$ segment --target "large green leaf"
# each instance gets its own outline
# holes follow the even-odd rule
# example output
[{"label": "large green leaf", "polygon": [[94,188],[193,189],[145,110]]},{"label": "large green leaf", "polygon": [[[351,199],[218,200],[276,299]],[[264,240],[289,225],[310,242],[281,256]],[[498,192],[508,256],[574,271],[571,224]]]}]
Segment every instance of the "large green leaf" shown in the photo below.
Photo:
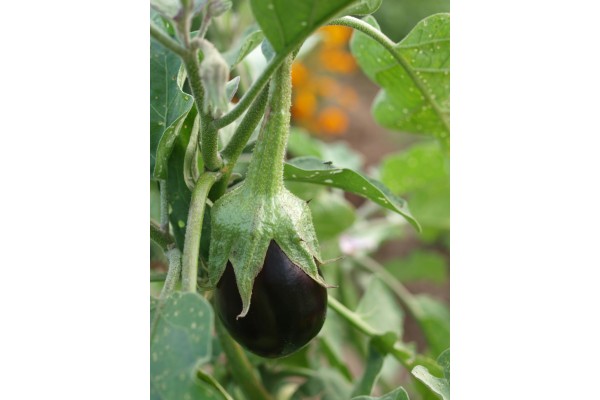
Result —
[{"label": "large green leaf", "polygon": [[153,322],[151,334],[151,395],[153,399],[169,400],[194,399],[223,399],[218,391],[210,384],[203,380],[197,379],[196,374],[197,368],[210,360],[212,340],[211,338],[213,315],[212,309],[207,301],[197,293],[187,293],[175,292],[165,300],[162,305],[155,301],[151,301],[151,321]]},{"label": "large green leaf", "polygon": [[288,161],[284,167],[284,178],[287,180],[319,184],[339,188],[369,199],[385,208],[400,214],[418,230],[420,230],[419,224],[409,211],[406,201],[396,196],[381,183],[375,180],[364,176],[352,170],[343,168],[338,168],[312,157],[300,157]]},{"label": "large green leaf", "polygon": [[[395,45],[392,53],[370,37],[360,32],[355,32],[351,41],[351,50],[364,72],[383,89],[375,99],[372,112],[376,121],[388,129],[419,134],[433,135],[449,146],[449,122],[450,98],[449,94],[450,70],[450,14],[435,14],[421,21],[402,41]],[[364,20],[379,30],[378,24],[373,17],[369,16]]]},{"label": "large green leaf", "polygon": [[352,4],[356,0],[251,0],[252,11],[270,44],[276,53],[289,53],[316,29],[325,23],[346,7]]},{"label": "large green leaf", "polygon": [[192,106],[194,98],[182,91],[177,82],[177,78],[181,64],[180,58],[155,41],[151,39],[150,66],[150,174],[156,179],[166,179],[167,171],[166,164],[176,138],[179,133],[182,123]]},{"label": "large green leaf", "polygon": [[380,172],[382,182],[395,194],[409,197],[411,204],[411,210],[421,224],[425,227],[433,227],[441,229],[448,229],[450,222],[450,188],[449,159],[445,153],[435,141],[415,144],[407,150],[387,156],[381,163]]},{"label": "large green leaf", "polygon": [[361,396],[355,397],[351,400],[409,400],[408,394],[406,392],[401,386],[392,391],[388,393],[381,397]]}]

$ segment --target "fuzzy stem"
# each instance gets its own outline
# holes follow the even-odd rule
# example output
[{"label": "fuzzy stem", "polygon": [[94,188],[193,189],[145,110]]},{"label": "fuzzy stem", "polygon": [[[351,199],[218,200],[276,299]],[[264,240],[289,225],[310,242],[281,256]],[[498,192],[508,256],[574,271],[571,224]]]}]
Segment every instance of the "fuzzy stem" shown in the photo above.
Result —
[{"label": "fuzzy stem", "polygon": [[218,119],[214,120],[212,124],[215,128],[221,128],[230,124],[243,114],[244,112],[252,103],[266,85],[275,71],[282,63],[286,57],[285,53],[278,54],[274,56],[260,75],[233,109]]},{"label": "fuzzy stem", "polygon": [[167,256],[169,262],[169,266],[166,278],[164,284],[160,294],[160,298],[163,302],[174,290],[176,285],[179,280],[181,272],[181,252],[176,248],[167,251]]},{"label": "fuzzy stem", "polygon": [[190,203],[184,243],[183,258],[182,281],[182,290],[196,293],[198,269],[198,260],[204,211],[207,197],[211,187],[220,176],[220,174],[207,172],[200,177],[193,191]]},{"label": "fuzzy stem", "polygon": [[168,209],[169,211],[168,198],[167,180],[159,180],[160,198],[160,229],[168,235],[169,233],[169,216]]},{"label": "fuzzy stem", "polygon": [[150,226],[150,236],[151,240],[158,244],[165,252],[168,248],[174,244],[174,239],[167,233],[161,230],[155,223],[151,221]]},{"label": "fuzzy stem", "polygon": [[202,157],[204,162],[205,168],[210,171],[217,171],[223,164],[220,156],[218,152],[218,140],[217,129],[213,126],[210,114],[204,112],[204,108],[203,104],[204,98],[204,87],[203,89],[200,73],[200,63],[198,59],[198,49],[192,49],[182,59],[187,73],[190,86],[200,118],[201,130],[200,128]]},{"label": "fuzzy stem", "polygon": [[216,330],[223,350],[231,367],[231,372],[234,378],[244,393],[249,399],[258,400],[272,400],[272,398],[259,380],[254,368],[248,359],[240,346],[236,343],[223,326],[219,318],[216,318]]},{"label": "fuzzy stem", "polygon": [[150,25],[150,29],[151,37],[162,45],[176,54],[182,57],[186,54],[186,49],[183,47],[176,41],[167,35],[158,27],[157,27],[152,21]]},{"label": "fuzzy stem", "polygon": [[269,102],[269,110],[266,116],[267,121],[259,134],[245,182],[247,188],[253,193],[259,193],[267,195],[275,195],[283,186],[283,174],[284,160],[289,133],[292,86],[291,81],[291,69],[293,57],[289,55],[275,73],[273,77],[271,96]]}]

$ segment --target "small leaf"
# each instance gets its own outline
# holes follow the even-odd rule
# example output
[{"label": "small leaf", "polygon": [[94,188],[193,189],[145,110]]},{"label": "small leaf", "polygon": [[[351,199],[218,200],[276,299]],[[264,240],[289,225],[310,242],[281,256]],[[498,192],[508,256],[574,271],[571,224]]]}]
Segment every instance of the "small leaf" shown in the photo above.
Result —
[{"label": "small leaf", "polygon": [[222,55],[229,65],[231,69],[235,68],[247,55],[259,45],[260,45],[264,38],[263,32],[257,26],[252,26],[243,33],[241,39],[228,51]]},{"label": "small leaf", "polygon": [[315,30],[353,2],[353,0],[303,1],[275,0],[251,0],[252,11],[257,21],[276,53],[288,53],[296,47]]},{"label": "small leaf", "polygon": [[445,378],[438,378],[430,374],[427,368],[419,365],[413,368],[411,372],[414,376],[425,384],[430,390],[436,394],[443,400],[450,400],[450,386],[449,381]]},{"label": "small leaf", "polygon": [[409,400],[408,394],[401,386],[392,391],[388,393],[381,397],[360,396],[352,398],[352,400]]},{"label": "small leaf", "polygon": [[223,399],[214,386],[196,378],[196,370],[198,366],[209,361],[211,356],[211,338],[213,315],[212,309],[206,300],[197,293],[187,293],[175,292],[165,300],[163,305],[151,304],[151,318],[156,320],[151,333],[151,386],[152,398],[168,400],[178,400],[186,398]]},{"label": "small leaf", "polygon": [[[351,50],[361,68],[382,90],[375,99],[372,110],[375,120],[385,128],[411,133],[433,135],[449,147],[449,118],[450,98],[449,94],[450,74],[449,70],[450,50],[450,14],[436,14],[424,19],[400,42],[394,46],[393,54],[376,41],[361,32],[356,31],[351,41]],[[378,29],[380,28],[373,17],[367,16],[364,21]]]},{"label": "small leaf", "polygon": [[369,199],[385,208],[398,213],[404,217],[418,230],[420,230],[419,224],[409,211],[406,201],[396,196],[381,183],[373,179],[365,177],[353,170],[335,167],[312,157],[300,157],[288,161],[285,165],[284,170],[284,178],[287,180],[319,184],[339,188]]},{"label": "small leaf", "polygon": [[437,362],[443,369],[444,376],[449,382],[450,380],[450,349],[447,349],[438,356]]},{"label": "small leaf", "polygon": [[[156,179],[166,179],[166,162],[170,154],[175,138],[179,132],[181,122],[186,116],[193,104],[193,97],[183,92],[176,82],[181,63],[180,58],[156,42],[152,40],[150,56],[150,135],[151,175]],[[158,161],[158,170],[156,170],[157,157],[161,157]],[[160,148],[160,154],[156,154]]]}]

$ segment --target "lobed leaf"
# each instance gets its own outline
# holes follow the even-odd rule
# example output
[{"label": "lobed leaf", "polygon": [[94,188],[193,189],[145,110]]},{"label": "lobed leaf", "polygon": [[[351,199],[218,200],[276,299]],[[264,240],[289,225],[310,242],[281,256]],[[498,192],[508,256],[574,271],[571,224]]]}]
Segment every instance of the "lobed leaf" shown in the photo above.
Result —
[{"label": "lobed leaf", "polygon": [[[351,41],[351,50],[361,68],[382,90],[375,99],[372,110],[375,120],[383,127],[394,130],[418,134],[433,135],[449,147],[450,73],[450,14],[442,13],[433,15],[419,22],[411,32],[401,41],[395,45],[392,53],[379,43],[365,34],[357,31]],[[378,25],[373,17],[368,16],[363,20],[378,29]]]},{"label": "lobed leaf", "polygon": [[181,64],[181,59],[152,39],[151,43],[150,60],[150,165],[151,176],[155,179],[166,179],[167,173],[167,162],[173,147],[176,138],[186,117],[194,102],[192,96],[183,92],[177,82],[179,72]]}]

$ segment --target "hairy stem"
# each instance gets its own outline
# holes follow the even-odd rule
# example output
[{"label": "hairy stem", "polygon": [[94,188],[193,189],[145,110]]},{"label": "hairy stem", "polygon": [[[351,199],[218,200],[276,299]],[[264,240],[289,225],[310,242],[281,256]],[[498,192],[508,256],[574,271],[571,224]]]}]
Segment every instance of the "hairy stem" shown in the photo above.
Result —
[{"label": "hairy stem", "polygon": [[160,229],[168,235],[169,233],[169,216],[168,209],[169,211],[168,201],[167,180],[159,180],[160,200]]},{"label": "hairy stem", "polygon": [[272,398],[259,380],[255,370],[242,349],[233,339],[222,325],[218,317],[216,318],[216,330],[223,350],[231,367],[231,372],[236,382],[237,382],[247,398],[255,400],[272,400]]},{"label": "hairy stem", "polygon": [[200,63],[198,59],[198,49],[192,49],[182,59],[187,73],[190,86],[200,118],[201,130],[200,128],[202,157],[204,162],[205,168],[210,171],[215,171],[221,168],[223,163],[218,152],[218,130],[211,123],[212,119],[210,114],[204,112],[203,101],[204,103],[204,87],[203,89],[200,73]]},{"label": "hairy stem", "polygon": [[401,56],[396,47],[396,44],[384,34],[369,24],[355,17],[348,16],[332,20],[327,25],[338,25],[350,27],[367,35],[383,46],[402,67],[409,76],[424,97],[431,105],[433,109],[444,125],[448,132],[450,129],[450,123],[447,117],[442,111],[433,99],[431,94],[417,77],[414,71],[406,60]]},{"label": "hairy stem", "polygon": [[287,56],[286,52],[274,56],[268,64],[261,74],[244,95],[241,100],[237,103],[235,107],[226,114],[215,120],[212,124],[215,128],[219,129],[230,124],[243,114],[245,110],[249,107],[265,86],[273,74],[285,59]]},{"label": "hairy stem", "polygon": [[169,266],[166,278],[162,289],[160,295],[160,299],[163,301],[173,292],[179,280],[181,272],[181,252],[176,248],[168,250],[166,254],[169,261]]},{"label": "hairy stem", "polygon": [[168,49],[181,57],[185,57],[187,50],[176,41],[163,32],[163,31],[152,22],[150,24],[150,29],[151,37]]},{"label": "hairy stem", "polygon": [[221,175],[218,173],[207,172],[200,177],[192,193],[188,215],[184,242],[182,274],[182,290],[192,292],[196,292],[197,285],[198,263],[202,226],[205,205],[208,194],[212,186]]},{"label": "hairy stem", "polygon": [[293,57],[289,54],[274,75],[272,84],[273,88],[269,101],[269,109],[265,117],[267,121],[260,132],[250,165],[247,174],[245,184],[252,193],[263,193],[269,195],[276,193],[283,185],[283,167],[289,131],[290,121],[291,93],[292,89],[291,80],[291,69]]},{"label": "hairy stem", "polygon": [[174,245],[174,239],[166,232],[160,229],[160,227],[155,223],[151,221],[150,226],[150,236],[151,240],[158,244],[163,250],[163,251],[167,251],[170,247]]}]

